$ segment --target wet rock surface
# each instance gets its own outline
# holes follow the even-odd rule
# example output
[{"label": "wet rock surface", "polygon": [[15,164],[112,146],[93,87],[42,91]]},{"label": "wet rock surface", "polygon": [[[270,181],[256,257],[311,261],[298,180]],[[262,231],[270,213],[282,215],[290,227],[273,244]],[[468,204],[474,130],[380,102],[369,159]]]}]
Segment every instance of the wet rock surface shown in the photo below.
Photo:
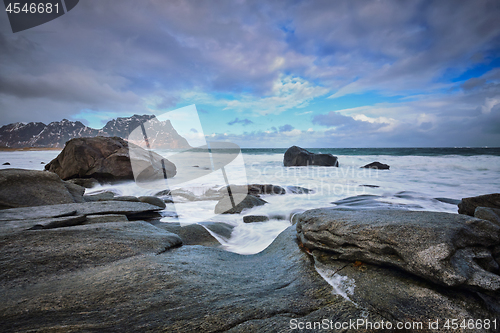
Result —
[{"label": "wet rock surface", "polygon": [[37,207],[36,210],[28,207],[7,209],[0,211],[0,223],[3,221],[29,220],[80,215],[111,214],[116,214],[131,215],[137,213],[155,212],[161,209],[160,207],[140,202],[103,201],[101,202],[92,202],[54,205]]},{"label": "wet rock surface", "polygon": [[62,181],[56,174],[42,171],[18,169],[4,169],[0,171],[0,209],[20,207],[26,207],[48,205],[56,204],[84,202],[83,195],[85,190],[83,187],[70,183]]},{"label": "wet rock surface", "polygon": [[361,167],[362,168],[380,169],[381,170],[389,170],[390,168],[390,166],[386,164],[381,163],[377,161],[373,162]]},{"label": "wet rock surface", "polygon": [[[129,180],[134,180],[134,175],[131,164],[130,157],[129,148],[134,146],[134,160],[137,170],[144,170],[137,177],[145,181],[151,178],[163,179],[163,171],[160,166],[162,158],[164,160],[165,170],[168,178],[174,177],[176,173],[176,168],[174,164],[155,153],[151,153],[144,149],[129,143],[123,139],[118,137],[88,137],[86,138],[77,138],[69,140],[59,155],[53,160],[45,166],[45,170],[56,173],[62,179],[66,180],[74,178],[93,178],[101,182]],[[154,162],[154,166],[151,165],[151,158]]]},{"label": "wet rock surface", "polygon": [[478,207],[486,207],[500,209],[500,193],[495,193],[473,197],[463,198],[458,205],[459,208],[458,211],[459,214],[465,214],[470,216],[474,216],[475,210]]},{"label": "wet rock surface", "polygon": [[357,260],[374,264],[396,267],[435,283],[445,286],[487,291],[500,291],[499,265],[494,258],[493,249],[500,244],[500,226],[488,221],[462,215],[430,212],[377,210],[363,211],[344,211],[332,209],[313,209],[300,215],[297,225],[297,236],[304,246],[311,250],[316,249],[329,252],[337,259],[346,260]]},{"label": "wet rock surface", "polygon": [[298,166],[331,166],[338,167],[339,165],[337,157],[330,154],[318,154],[312,153],[304,149],[297,146],[291,146],[285,153],[283,162],[285,167]]},{"label": "wet rock surface", "polygon": [[240,214],[243,210],[252,208],[258,206],[262,206],[268,202],[252,195],[240,194],[238,193],[231,196],[226,196],[217,203],[215,207],[215,214]]}]

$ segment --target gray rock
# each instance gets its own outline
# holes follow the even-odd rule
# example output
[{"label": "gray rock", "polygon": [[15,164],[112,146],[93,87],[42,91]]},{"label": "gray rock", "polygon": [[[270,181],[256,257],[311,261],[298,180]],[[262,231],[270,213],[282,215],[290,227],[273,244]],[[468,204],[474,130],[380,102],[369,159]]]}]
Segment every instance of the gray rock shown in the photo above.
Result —
[{"label": "gray rock", "polygon": [[484,207],[495,208],[500,209],[500,193],[495,193],[491,194],[488,194],[474,197],[462,198],[461,202],[458,205],[459,208],[458,211],[459,214],[465,214],[470,216],[474,216],[475,209],[478,207]]},{"label": "gray rock", "polygon": [[98,185],[100,183],[94,178],[73,178],[66,181],[86,188],[92,188]]},{"label": "gray rock", "polygon": [[118,222],[73,226],[69,228],[61,228],[45,230],[32,230],[14,234],[0,235],[0,239],[2,271],[0,275],[0,287],[5,287],[11,285],[25,285],[37,282],[41,282],[48,276],[56,274],[60,277],[65,273],[80,269],[94,267],[141,254],[156,254],[182,244],[181,239],[176,235],[160,229],[146,222],[138,221],[125,223]]},{"label": "gray rock", "polygon": [[[245,209],[249,209],[254,207],[263,205],[268,202],[264,200],[251,195],[241,194],[234,194],[232,197],[226,196],[219,201],[215,207],[215,214],[237,214],[241,213]],[[233,203],[235,204],[233,207]]]},{"label": "gray rock", "polygon": [[[20,220],[0,221],[0,235],[10,234],[15,233],[22,232],[31,229],[37,230],[38,229],[45,229],[45,226],[49,226],[46,229],[57,227],[64,227],[77,225],[86,223],[86,217],[82,215],[70,215],[70,216],[47,218],[33,219]],[[76,214],[76,210],[72,213]]]},{"label": "gray rock", "polygon": [[374,188],[378,188],[381,186],[376,185],[362,184],[364,185],[360,185],[358,186],[365,187]]},{"label": "gray rock", "polygon": [[37,206],[79,202],[83,202],[83,196],[84,188],[76,185],[64,182],[56,175],[52,173],[42,171],[18,169],[4,169],[0,171],[0,209],[8,208]]},{"label": "gray rock", "polygon": [[[41,252],[21,251],[21,265],[16,265],[13,254],[27,242],[30,246],[38,240],[13,239],[16,243],[9,246],[7,253],[0,253],[0,262],[7,262],[0,273],[0,283],[3,298],[0,304],[0,321],[4,332],[72,330],[77,331],[127,331],[208,332],[291,332],[291,320],[315,323],[324,319],[342,323],[360,318],[372,322],[424,322],[445,318],[498,318],[497,299],[488,299],[489,309],[484,300],[489,296],[457,289],[447,290],[404,272],[370,265],[354,265],[348,262],[328,261],[331,257],[314,250],[312,257],[297,246],[295,229],[289,227],[266,249],[259,254],[243,256],[213,248],[200,246],[183,246],[158,254],[163,246],[156,231],[144,232],[131,228],[132,234],[138,233],[137,239],[113,228],[98,229],[105,225],[95,225],[94,231],[84,231],[82,240],[75,234],[67,234],[68,230],[81,227],[37,231],[44,246],[50,239],[63,239],[62,243],[53,242],[54,248],[41,247]],[[333,280],[334,289],[315,270],[324,274],[327,270],[338,271]],[[336,294],[347,285],[354,289],[347,294],[350,300]],[[296,330],[307,333],[320,330]]]},{"label": "gray rock", "polygon": [[127,222],[129,221],[126,215],[120,214],[104,214],[102,215],[87,215],[86,218],[85,224],[108,223],[111,222]]},{"label": "gray rock", "polygon": [[339,165],[337,157],[330,154],[318,154],[312,153],[302,148],[295,146],[291,146],[285,153],[283,162],[285,167],[296,166],[309,166],[313,165],[318,166],[329,166],[338,167]]},{"label": "gray rock", "polygon": [[492,222],[499,226],[500,226],[500,209],[483,207],[477,207],[475,210],[474,217]]},{"label": "gray rock", "polygon": [[149,212],[155,212],[162,209],[160,207],[140,202],[103,201],[93,202],[66,204],[43,206],[37,207],[37,209],[33,209],[28,207],[0,210],[0,221],[30,220],[77,215],[114,214],[122,214],[127,216],[138,213]]},{"label": "gray rock", "polygon": [[[40,252],[23,251],[22,265],[8,264],[0,273],[3,300],[0,304],[0,319],[5,332],[34,330],[48,331],[63,327],[78,331],[125,331],[210,332],[269,332],[288,327],[292,318],[309,321],[333,318],[348,320],[351,316],[360,317],[363,311],[350,302],[331,293],[332,288],[313,269],[307,254],[301,252],[293,240],[295,231],[289,230],[269,248],[257,255],[243,256],[210,247],[196,246],[184,246],[156,255],[166,242],[155,232],[139,232],[134,240],[125,233],[119,235],[110,228],[96,230],[108,224],[77,227],[78,228],[95,226],[95,231],[84,233],[83,240],[75,235],[60,234],[66,241],[49,248],[42,248]],[[61,229],[34,231],[47,234],[37,239],[47,242],[49,235],[52,240]],[[383,320],[379,315],[368,314],[370,320]],[[0,256],[13,255],[14,247]],[[34,241],[23,240],[31,246]]]},{"label": "gray rock", "polygon": [[381,163],[377,161],[376,161],[374,162],[373,162],[361,167],[362,168],[380,169],[381,170],[389,170],[390,166],[386,164]]},{"label": "gray rock", "polygon": [[161,199],[154,196],[142,196],[138,198],[140,202],[142,202],[157,206],[163,209],[167,208],[165,202]]},{"label": "gray rock", "polygon": [[184,245],[199,245],[215,247],[219,247],[221,244],[214,235],[217,237],[227,241],[230,237],[234,227],[225,223],[217,222],[200,222],[195,224],[191,224],[169,223],[160,222],[153,225],[178,235],[182,240]]},{"label": "gray rock", "polygon": [[141,202],[138,197],[132,196],[116,196],[109,200],[117,201],[121,201],[136,202]]},{"label": "gray rock", "polygon": [[154,195],[159,197],[166,196],[170,196],[171,192],[169,189],[165,189],[167,190],[163,190],[156,193]]},{"label": "gray rock", "polygon": [[243,222],[246,223],[262,222],[266,222],[269,221],[270,218],[268,216],[264,215],[248,215],[243,217]]},{"label": "gray rock", "polygon": [[[269,184],[260,184],[238,185],[233,185],[229,185],[232,194],[248,194],[256,196],[263,195],[276,194],[281,195],[286,193],[286,190],[282,187],[277,185]],[[220,195],[224,196],[228,195],[228,187],[226,186],[219,190]]]},{"label": "gray rock", "polygon": [[96,194],[86,195],[84,196],[84,200],[87,202],[102,201],[111,200],[115,197],[115,193],[110,191],[104,191]]},{"label": "gray rock", "polygon": [[40,223],[36,224],[28,230],[30,230],[52,229],[66,227],[70,227],[83,224],[87,219],[85,215],[75,215],[77,216],[72,216],[56,218],[52,219],[44,223]]},{"label": "gray rock", "polygon": [[500,227],[488,221],[457,214],[411,211],[343,211],[331,209],[314,209],[302,213],[297,224],[297,236],[307,249],[317,249],[331,252],[335,258],[345,260],[357,260],[373,264],[394,266],[433,282],[446,286],[491,291],[500,291],[500,277],[497,273],[499,268],[491,252],[493,247],[500,245]]},{"label": "gray rock", "polygon": [[[223,196],[223,194],[211,189],[207,190],[204,194],[200,195],[196,195],[192,192],[188,190],[182,189],[176,189],[169,192],[172,197],[178,201],[179,197],[186,199],[188,201],[193,201],[216,200],[220,200]],[[163,191],[161,192],[158,193],[167,193]]]},{"label": "gray rock", "polygon": [[293,194],[308,194],[313,193],[316,191],[302,187],[296,186],[286,186],[286,191]]},{"label": "gray rock", "polygon": [[[146,181],[151,178],[163,178],[163,170],[159,166],[162,159],[166,168],[166,173],[168,178],[174,177],[176,173],[176,168],[174,164],[154,152],[150,152],[135,145],[129,143],[123,139],[118,137],[99,137],[74,138],[68,141],[59,155],[53,160],[45,166],[45,170],[58,174],[61,179],[67,180],[73,178],[94,178],[100,181],[110,181],[135,180],[130,160],[129,148],[134,147],[134,165],[137,166],[137,170],[144,170],[136,177],[142,181]],[[151,157],[154,162],[154,166],[151,165]]]},{"label": "gray rock", "polygon": [[79,203],[85,202],[83,196],[85,192],[85,188],[76,184],[70,183],[72,182],[66,182],[65,180],[64,185],[67,189],[74,199],[74,202]]},{"label": "gray rock", "polygon": [[[352,262],[340,260],[332,260],[330,253],[314,250],[312,253],[316,268],[324,277],[329,278],[339,291],[346,293],[348,298],[369,313],[376,313],[382,316],[386,322],[390,321],[395,329],[397,322],[409,322],[411,326],[420,323],[422,327],[414,326],[407,330],[347,330],[347,332],[400,332],[440,332],[444,330],[431,330],[428,325],[429,321],[435,322],[439,319],[439,327],[443,328],[445,322],[440,318],[460,318],[459,322],[466,318],[478,318],[497,317],[499,302],[485,294],[471,292],[460,289],[450,289],[437,285],[401,270],[358,262]],[[488,330],[478,326],[474,331],[488,332]]]}]

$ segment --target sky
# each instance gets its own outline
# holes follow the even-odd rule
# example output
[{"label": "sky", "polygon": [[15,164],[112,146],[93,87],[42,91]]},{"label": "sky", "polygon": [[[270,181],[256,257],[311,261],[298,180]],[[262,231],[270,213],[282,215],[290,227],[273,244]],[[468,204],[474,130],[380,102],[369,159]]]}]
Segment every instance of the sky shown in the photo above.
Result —
[{"label": "sky", "polygon": [[49,122],[65,119],[78,120],[91,127],[100,128],[110,119],[138,114],[160,114],[195,104],[206,140],[232,142],[244,147],[289,147],[293,145],[312,148],[371,147],[500,147],[500,0],[386,1],[382,0],[364,1],[240,1],[80,0],[77,6],[65,15],[42,25],[13,34],[6,13],[0,14],[0,126],[15,122]]}]

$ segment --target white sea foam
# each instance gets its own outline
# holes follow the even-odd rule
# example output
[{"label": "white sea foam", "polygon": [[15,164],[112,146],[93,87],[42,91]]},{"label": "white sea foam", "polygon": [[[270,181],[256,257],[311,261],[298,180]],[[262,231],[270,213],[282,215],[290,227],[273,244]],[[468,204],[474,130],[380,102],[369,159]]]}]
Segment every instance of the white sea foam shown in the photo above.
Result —
[{"label": "white sea foam", "polygon": [[[442,202],[434,199],[441,197],[455,199],[497,192],[500,190],[500,156],[479,155],[475,156],[460,156],[456,155],[430,156],[353,155],[339,156],[340,167],[295,167],[287,168],[283,167],[283,154],[265,154],[243,154],[245,169],[227,169],[231,184],[247,179],[248,183],[271,184],[283,186],[299,186],[315,190],[313,194],[264,195],[261,197],[269,203],[249,210],[240,215],[217,215],[210,220],[224,222],[234,226],[231,238],[227,240],[221,239],[224,249],[246,255],[261,251],[271,243],[278,234],[291,224],[286,220],[271,219],[267,222],[244,224],[241,217],[246,214],[269,215],[289,215],[292,211],[335,206],[332,202],[351,197],[362,195],[372,195],[358,198],[357,201],[338,206],[353,209],[384,208],[397,208],[457,213],[457,205]],[[21,168],[42,170],[45,166],[39,162],[47,162],[56,157],[59,151],[24,151],[20,152],[0,152],[0,163],[11,162],[9,166],[0,166],[2,168]],[[179,202],[167,205],[167,210],[176,210],[182,214],[183,221],[197,221],[213,214],[216,201],[198,201],[194,202]],[[137,196],[154,194],[159,190],[139,187],[133,181],[121,184],[99,186],[86,192],[91,193],[102,190],[110,190],[119,195],[132,195]],[[219,188],[226,185],[221,177],[215,173],[179,186],[199,195],[211,188]],[[374,161],[379,161],[390,165],[390,170],[361,169],[359,167]],[[166,217],[161,220],[167,222],[178,221],[174,218]],[[360,185],[375,185],[380,187],[374,188]]]}]

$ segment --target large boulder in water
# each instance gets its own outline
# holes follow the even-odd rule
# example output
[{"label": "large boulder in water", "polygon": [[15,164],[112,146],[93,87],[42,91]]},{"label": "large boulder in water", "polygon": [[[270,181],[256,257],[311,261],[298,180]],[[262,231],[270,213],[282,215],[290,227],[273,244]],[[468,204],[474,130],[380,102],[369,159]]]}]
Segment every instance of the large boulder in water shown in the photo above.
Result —
[{"label": "large boulder in water", "polygon": [[500,291],[499,263],[495,259],[495,248],[500,247],[500,226],[488,221],[462,215],[436,212],[372,210],[366,211],[344,211],[324,208],[307,211],[299,215],[297,226],[298,239],[310,250],[320,250],[330,252],[335,259],[358,261],[379,265],[396,267],[440,285],[492,292]]},{"label": "large boulder in water", "polygon": [[370,163],[360,168],[363,168],[378,169],[383,170],[389,170],[390,166],[386,164],[381,163],[377,161]]},{"label": "large boulder in water", "polygon": [[484,207],[495,208],[500,209],[500,193],[495,193],[491,194],[488,194],[474,197],[462,198],[461,202],[458,205],[459,208],[458,211],[459,214],[465,214],[470,216],[474,216],[475,210],[478,207]]},{"label": "large boulder in water", "polygon": [[[65,180],[75,178],[94,178],[100,181],[134,180],[134,174],[131,163],[129,151],[129,147],[134,149],[134,165],[136,170],[144,170],[139,176],[140,178],[144,173],[144,178],[163,178],[163,171],[160,166],[162,158],[165,165],[167,179],[176,175],[176,168],[174,164],[155,153],[148,151],[130,143],[119,137],[90,137],[88,138],[78,138],[68,141],[60,154],[53,160],[45,166],[45,170],[47,170],[55,173]],[[153,158],[153,164],[150,162]]]},{"label": "large boulder in water", "polygon": [[63,181],[55,174],[49,172],[32,170],[16,169],[5,169],[0,171],[0,209],[11,208],[36,206],[84,202],[83,194],[85,190],[83,187]]},{"label": "large boulder in water", "polygon": [[291,146],[285,153],[283,162],[285,167],[296,166],[308,166],[312,165],[319,166],[331,166],[338,167],[339,165],[337,157],[330,154],[318,154],[312,153],[302,148],[295,146]]}]

